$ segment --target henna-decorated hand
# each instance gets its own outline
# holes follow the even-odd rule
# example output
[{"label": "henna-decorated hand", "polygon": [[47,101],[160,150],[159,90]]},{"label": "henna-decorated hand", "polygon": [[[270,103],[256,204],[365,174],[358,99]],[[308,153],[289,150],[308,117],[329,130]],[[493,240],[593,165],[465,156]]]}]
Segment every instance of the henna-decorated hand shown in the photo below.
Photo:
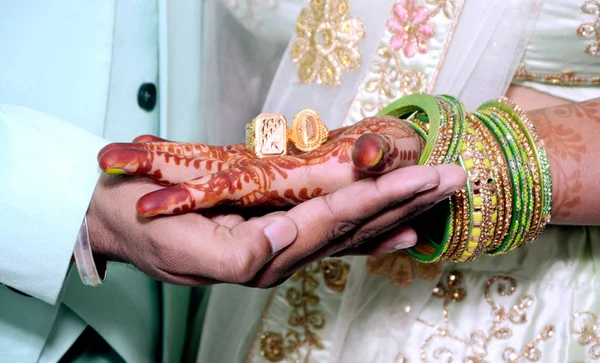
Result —
[{"label": "henna-decorated hand", "polygon": [[173,186],[152,192],[140,198],[136,207],[141,215],[174,214],[209,208],[219,205],[252,206],[290,206],[332,192],[364,177],[384,173],[394,169],[416,164],[420,154],[422,141],[407,123],[389,116],[380,116],[366,119],[353,126],[332,131],[327,142],[317,149],[306,154],[293,149],[288,156],[259,159],[245,149],[242,144],[225,147],[170,142],[148,136],[138,138],[132,143],[110,144],[99,153],[99,163],[102,169],[110,173],[123,173],[131,175],[149,176],[161,184]]}]

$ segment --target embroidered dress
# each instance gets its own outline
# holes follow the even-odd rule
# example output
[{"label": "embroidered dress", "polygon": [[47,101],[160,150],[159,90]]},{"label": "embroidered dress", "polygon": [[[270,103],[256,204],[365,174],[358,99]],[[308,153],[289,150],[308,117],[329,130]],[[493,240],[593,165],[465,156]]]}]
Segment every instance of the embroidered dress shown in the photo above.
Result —
[{"label": "embroidered dress", "polygon": [[[600,311],[600,228],[550,226],[536,242],[502,256],[485,256],[471,263],[420,265],[402,252],[376,257],[358,257],[325,260],[309,265],[280,286],[266,291],[233,286],[216,286],[212,293],[198,362],[586,362],[600,359],[600,331],[597,324]],[[338,46],[356,50],[352,69],[347,69],[330,79],[336,82],[305,82],[302,62],[291,56],[283,59],[263,110],[289,114],[308,106],[317,110],[330,129],[352,124],[376,113],[395,99],[415,92],[448,93],[459,97],[471,110],[483,101],[503,95],[511,81],[554,95],[578,101],[600,97],[600,59],[597,49],[600,8],[598,1],[560,0],[448,0],[350,0],[347,18],[353,20],[346,32],[363,32],[365,37],[349,46],[344,37],[337,37]],[[312,0],[300,3],[307,9],[343,1]],[[599,122],[600,102],[595,110],[579,110],[590,115],[590,122]],[[289,50],[294,55],[294,44],[307,35],[297,29]]]}]

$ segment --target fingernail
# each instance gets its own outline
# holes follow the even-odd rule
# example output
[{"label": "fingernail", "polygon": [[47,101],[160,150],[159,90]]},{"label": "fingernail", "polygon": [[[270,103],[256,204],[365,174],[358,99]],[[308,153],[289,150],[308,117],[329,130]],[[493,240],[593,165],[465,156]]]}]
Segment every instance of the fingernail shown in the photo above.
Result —
[{"label": "fingernail", "polygon": [[114,175],[118,175],[125,174],[125,171],[123,169],[117,168],[110,168],[105,171],[106,174]]},{"label": "fingernail", "polygon": [[393,251],[391,251],[391,252],[400,250],[412,247],[415,245],[414,241],[410,240],[401,240],[396,246],[395,244]]},{"label": "fingernail", "polygon": [[434,183],[430,183],[425,185],[416,191],[418,192],[416,193],[420,193],[434,188],[438,186],[440,184]]},{"label": "fingernail", "polygon": [[355,142],[352,151],[352,159],[354,164],[358,169],[369,172],[376,172],[381,170],[386,165],[383,161],[384,152],[390,148],[386,140],[382,136],[372,133],[361,135]]},{"label": "fingernail", "polygon": [[297,236],[297,229],[295,223],[291,219],[287,218],[282,218],[268,224],[263,230],[264,235],[266,236],[272,246],[272,250],[273,254],[275,254],[283,249],[293,243]]}]

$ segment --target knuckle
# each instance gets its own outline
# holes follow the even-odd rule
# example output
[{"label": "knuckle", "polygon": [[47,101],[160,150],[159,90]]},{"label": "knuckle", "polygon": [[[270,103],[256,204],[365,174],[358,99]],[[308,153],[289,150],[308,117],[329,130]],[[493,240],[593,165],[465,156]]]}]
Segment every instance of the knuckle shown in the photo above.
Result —
[{"label": "knuckle", "polygon": [[255,259],[253,255],[248,249],[235,249],[227,263],[223,266],[225,279],[229,282],[241,284],[249,282],[256,274]]},{"label": "knuckle", "polygon": [[373,240],[378,234],[378,230],[373,228],[363,229],[359,230],[355,233],[352,236],[349,240],[349,244],[346,248],[352,248],[357,247],[362,244],[369,241]]},{"label": "knuckle", "polygon": [[332,221],[330,230],[328,240],[333,240],[353,230],[359,226],[362,221],[358,219],[350,220],[340,220],[335,208],[333,205],[331,198],[331,194],[327,194],[329,195],[324,196],[323,201],[325,206],[325,210],[329,220]]}]

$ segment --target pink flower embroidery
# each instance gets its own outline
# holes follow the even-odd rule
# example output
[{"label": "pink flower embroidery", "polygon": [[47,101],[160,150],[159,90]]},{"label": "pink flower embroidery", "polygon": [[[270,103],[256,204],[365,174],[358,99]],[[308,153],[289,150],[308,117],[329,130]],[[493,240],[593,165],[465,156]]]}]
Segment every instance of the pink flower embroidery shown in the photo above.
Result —
[{"label": "pink flower embroidery", "polygon": [[434,34],[434,29],[433,24],[429,21],[429,17],[426,9],[422,6],[415,8],[414,0],[406,0],[398,2],[394,7],[394,18],[388,21],[388,29],[395,34],[392,38],[390,43],[393,49],[398,50],[403,48],[404,55],[408,58],[414,57],[417,51],[422,54],[426,53],[429,47],[429,40]]}]

